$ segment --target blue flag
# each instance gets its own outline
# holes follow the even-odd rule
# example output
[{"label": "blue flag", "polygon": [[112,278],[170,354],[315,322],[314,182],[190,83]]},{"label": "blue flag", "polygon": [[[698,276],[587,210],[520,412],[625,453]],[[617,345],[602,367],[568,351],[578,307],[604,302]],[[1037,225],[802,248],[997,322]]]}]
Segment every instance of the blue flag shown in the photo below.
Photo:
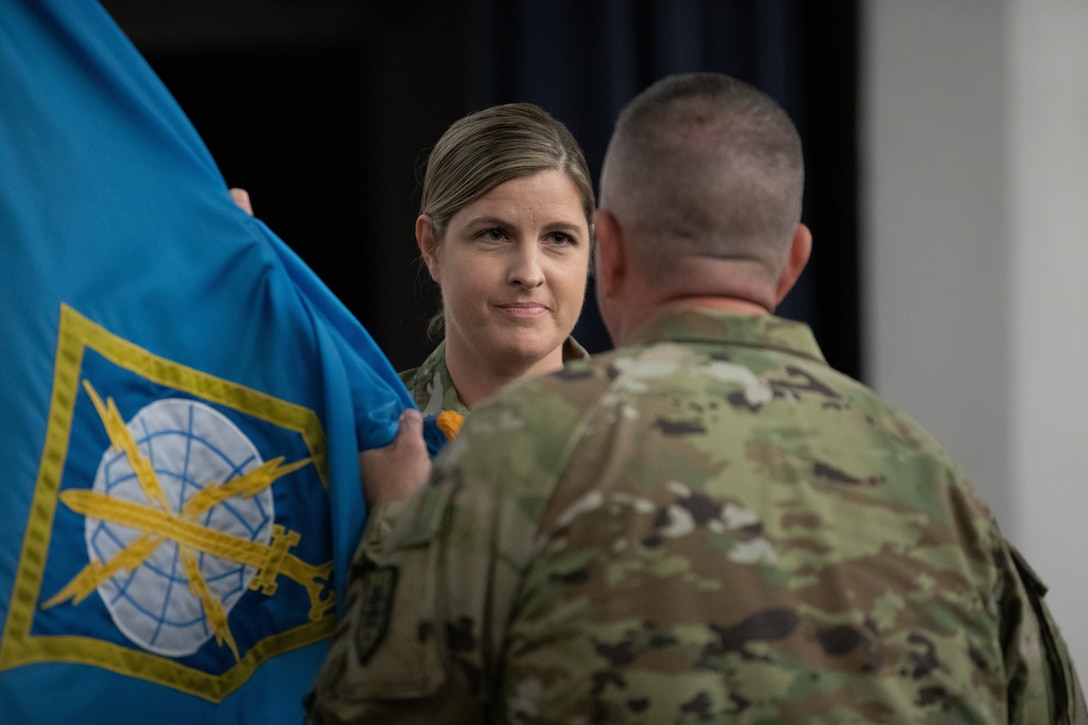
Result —
[{"label": "blue flag", "polygon": [[259,221],[238,210],[203,143],[161,83],[98,3],[86,0],[7,0],[0,15],[0,433],[4,461],[0,495],[0,723],[300,722],[303,700],[324,654],[364,517],[356,450],[390,443],[399,413],[412,401],[368,333],[299,259]]}]

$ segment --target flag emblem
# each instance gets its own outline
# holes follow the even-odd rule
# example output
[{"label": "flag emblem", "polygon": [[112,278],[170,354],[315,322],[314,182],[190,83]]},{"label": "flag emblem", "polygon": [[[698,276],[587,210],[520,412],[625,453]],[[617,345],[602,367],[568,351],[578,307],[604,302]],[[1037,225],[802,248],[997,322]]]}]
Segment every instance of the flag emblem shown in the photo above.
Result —
[{"label": "flag emblem", "polygon": [[0,656],[0,669],[33,662],[65,661],[93,664],[219,701],[243,682],[257,665],[276,654],[320,640],[332,630],[335,606],[324,480],[324,435],[314,411],[161,358],[112,334],[66,306],[62,309],[48,431]]}]

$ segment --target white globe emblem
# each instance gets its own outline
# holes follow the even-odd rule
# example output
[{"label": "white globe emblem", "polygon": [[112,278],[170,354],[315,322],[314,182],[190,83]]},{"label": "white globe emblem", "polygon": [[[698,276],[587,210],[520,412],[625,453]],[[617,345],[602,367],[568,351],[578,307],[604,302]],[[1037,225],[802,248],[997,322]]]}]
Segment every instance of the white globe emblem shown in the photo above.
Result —
[{"label": "white globe emblem", "polygon": [[[228,418],[204,403],[177,398],[156,401],[141,409],[126,425],[142,456],[149,461],[172,512],[179,515],[188,500],[206,487],[222,485],[264,463],[252,442]],[[96,587],[117,627],[133,642],[152,652],[171,657],[191,655],[215,634],[200,597],[191,589],[178,543],[163,535],[153,553],[130,570],[120,569]],[[235,496],[219,502],[199,514],[192,522],[216,532],[263,544],[270,542],[275,512],[270,486],[249,497]],[[218,600],[227,615],[247,590],[258,569],[198,550],[194,555],[207,592]],[[92,488],[96,493],[161,511],[160,504],[148,498],[126,454],[112,445],[102,456]],[[149,532],[89,517],[85,521],[85,536],[90,560],[105,564]]]}]

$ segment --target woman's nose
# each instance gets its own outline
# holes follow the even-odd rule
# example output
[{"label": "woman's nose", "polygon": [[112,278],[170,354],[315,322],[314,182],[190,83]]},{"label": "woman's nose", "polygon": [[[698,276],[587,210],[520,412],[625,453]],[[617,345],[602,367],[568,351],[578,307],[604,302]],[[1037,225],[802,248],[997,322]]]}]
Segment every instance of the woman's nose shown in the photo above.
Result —
[{"label": "woman's nose", "polygon": [[520,245],[512,256],[508,279],[509,283],[529,288],[533,288],[543,283],[544,277],[540,256],[541,253],[537,245],[533,244]]}]

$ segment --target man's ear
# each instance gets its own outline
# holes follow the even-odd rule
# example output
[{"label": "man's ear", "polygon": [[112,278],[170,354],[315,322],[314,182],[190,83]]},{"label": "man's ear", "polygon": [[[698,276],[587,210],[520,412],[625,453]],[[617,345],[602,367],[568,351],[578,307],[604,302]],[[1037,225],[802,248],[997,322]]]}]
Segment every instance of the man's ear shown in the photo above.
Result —
[{"label": "man's ear", "polygon": [[615,296],[622,286],[627,270],[626,250],[624,246],[623,230],[615,216],[609,210],[599,209],[594,213],[594,225],[596,233],[596,246],[594,261],[596,283],[599,293],[609,298]]},{"label": "man's ear", "polygon": [[786,263],[780,275],[776,286],[775,299],[775,306],[779,305],[792,288],[806,266],[811,254],[812,244],[812,234],[806,225],[799,224],[793,238]]},{"label": "man's ear", "polygon": [[421,214],[416,221],[415,229],[417,244],[423,259],[429,271],[431,278],[437,283],[441,285],[438,249],[439,249],[439,241],[435,233],[432,219],[428,215]]}]

